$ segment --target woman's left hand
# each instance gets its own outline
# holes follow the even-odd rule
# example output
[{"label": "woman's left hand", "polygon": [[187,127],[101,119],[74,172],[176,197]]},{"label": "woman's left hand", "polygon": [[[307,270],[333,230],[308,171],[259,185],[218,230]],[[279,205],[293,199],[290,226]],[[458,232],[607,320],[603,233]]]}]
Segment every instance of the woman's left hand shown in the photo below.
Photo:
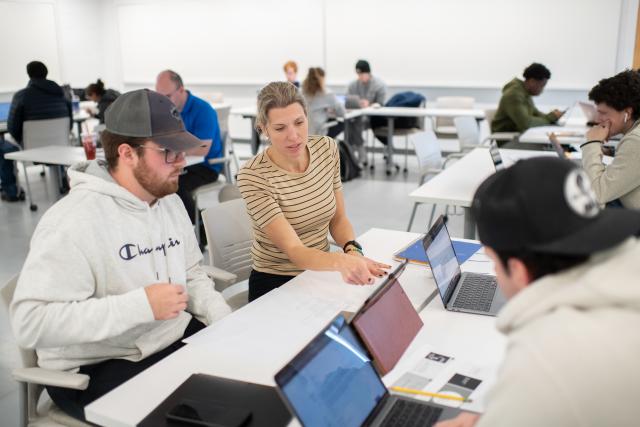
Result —
[{"label": "woman's left hand", "polygon": [[366,261],[368,270],[371,274],[377,277],[381,277],[387,274],[386,270],[390,270],[391,266],[386,264],[375,261],[363,256],[360,252],[356,251],[349,251],[347,254],[349,255],[361,257]]}]

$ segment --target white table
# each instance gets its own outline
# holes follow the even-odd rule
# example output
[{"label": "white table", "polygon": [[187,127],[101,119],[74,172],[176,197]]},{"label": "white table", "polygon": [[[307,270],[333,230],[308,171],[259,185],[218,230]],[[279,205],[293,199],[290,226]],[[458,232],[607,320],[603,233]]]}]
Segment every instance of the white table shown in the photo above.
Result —
[{"label": "white table", "polygon": [[[470,209],[474,194],[479,185],[490,175],[496,172],[487,147],[478,147],[473,150],[408,195],[412,201],[422,203],[443,204],[463,207],[464,213],[464,238],[475,239],[476,229],[475,222],[471,214]],[[501,149],[500,152],[506,167],[521,159],[540,156],[557,156],[556,152],[525,150]]]},{"label": "white table", "polygon": [[[341,309],[356,310],[377,285],[363,287],[344,284],[338,273],[328,272],[324,273],[307,271],[285,285],[235,312],[189,339],[186,346],[86,407],[85,413],[89,421],[108,426],[134,426],[139,422],[193,373],[202,373],[273,386],[275,373],[310,341]],[[505,345],[504,337],[496,331],[494,317],[449,312],[444,310],[440,298],[435,297],[420,314],[425,325],[400,361],[414,358],[425,345],[458,357],[467,356],[481,363],[497,365],[502,358]],[[378,229],[372,229],[359,238],[369,256],[380,261],[392,263],[392,253],[417,238],[418,234]],[[399,280],[415,306],[420,307],[436,292],[429,268],[410,264]],[[487,263],[466,262],[462,269],[473,270],[480,263],[486,269]],[[395,368],[384,379],[387,383],[399,373]]]},{"label": "white table", "polygon": [[[37,210],[37,206],[33,202],[30,187],[28,180],[26,166],[27,163],[39,163],[48,165],[61,166],[67,167],[79,162],[87,160],[83,147],[54,145],[18,151],[10,153],[4,155],[6,159],[13,160],[21,163],[24,171],[27,197],[31,211]],[[187,156],[186,160],[187,166],[203,162],[203,157],[199,156]],[[104,151],[97,148],[96,157],[100,159],[104,159]],[[58,168],[53,169],[58,177]]]}]

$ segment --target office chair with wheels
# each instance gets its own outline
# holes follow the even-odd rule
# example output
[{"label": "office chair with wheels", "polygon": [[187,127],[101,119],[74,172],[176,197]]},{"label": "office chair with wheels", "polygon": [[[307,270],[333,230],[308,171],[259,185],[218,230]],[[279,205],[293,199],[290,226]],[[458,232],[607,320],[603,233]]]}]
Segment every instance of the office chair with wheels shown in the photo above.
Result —
[{"label": "office chair with wheels", "polygon": [[[13,378],[19,383],[19,397],[20,427],[35,426],[47,426],[88,427],[89,425],[68,415],[58,408],[54,403],[47,399],[39,405],[38,403],[46,385],[82,390],[86,389],[89,383],[89,375],[79,374],[41,368],[37,366],[37,356],[35,350],[19,348],[22,367],[14,369],[12,373]],[[18,279],[18,275],[14,275],[0,291],[0,295],[8,313]]]}]

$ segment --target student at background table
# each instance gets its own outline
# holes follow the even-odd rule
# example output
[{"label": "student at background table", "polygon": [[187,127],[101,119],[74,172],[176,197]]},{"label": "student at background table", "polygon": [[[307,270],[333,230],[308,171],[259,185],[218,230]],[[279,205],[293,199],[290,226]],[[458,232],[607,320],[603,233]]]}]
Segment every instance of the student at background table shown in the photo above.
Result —
[{"label": "student at background table", "polygon": [[[586,133],[586,142],[582,144],[582,163],[594,189],[599,204],[616,203],[627,208],[640,209],[640,75],[635,70],[626,70],[612,77],[601,80],[589,93],[589,97],[597,106],[597,124]],[[616,149],[616,154],[610,165],[604,165],[602,158],[602,147],[607,140],[616,134],[624,134]]]},{"label": "student at background table", "polygon": [[487,397],[485,412],[481,415],[465,413],[450,421],[439,423],[435,427],[520,427],[629,426],[638,424],[637,398],[640,394],[640,371],[637,358],[640,353],[640,335],[634,325],[640,324],[640,293],[638,285],[640,274],[640,242],[634,236],[640,229],[640,212],[623,209],[600,209],[584,171],[568,161],[551,157],[539,157],[522,161],[489,177],[477,190],[472,205],[472,214],[477,221],[479,236],[487,254],[494,261],[498,285],[509,300],[497,317],[497,328],[507,336],[506,353],[495,384]]},{"label": "student at background table", "polygon": [[283,68],[285,75],[286,81],[291,83],[298,88],[300,87],[300,83],[297,77],[298,67],[296,62],[290,60],[284,64]]},{"label": "student at background table", "polygon": [[344,123],[338,123],[326,129],[326,123],[332,119],[345,116],[345,109],[343,104],[339,102],[334,94],[326,89],[325,84],[325,73],[323,69],[319,67],[313,67],[309,69],[307,76],[303,82],[302,87],[303,94],[307,102],[308,107],[309,133],[312,135],[325,135],[334,138],[344,130]]},{"label": "student at background table", "polygon": [[105,120],[104,114],[106,110],[117,98],[120,94],[119,92],[113,89],[105,89],[104,83],[99,78],[95,83],[91,83],[85,90],[85,95],[87,99],[96,102],[98,111],[96,116],[99,120],[99,124],[103,124]]},{"label": "student at background table", "polygon": [[564,113],[556,109],[546,114],[539,111],[533,103],[532,97],[540,95],[551,77],[551,73],[543,64],[533,63],[526,68],[523,73],[524,80],[515,78],[505,85],[502,90],[502,95],[495,115],[491,125],[491,132],[523,132],[532,127],[554,124]]},{"label": "student at background table", "polygon": [[[346,214],[339,167],[339,152],[336,142],[329,137],[308,135],[307,105],[302,95],[293,84],[286,82],[272,82],[263,88],[258,95],[257,129],[269,139],[269,147],[247,162],[238,174],[238,186],[246,203],[248,213],[253,223],[254,240],[252,248],[253,268],[249,280],[249,301],[253,300],[280,286],[305,270],[338,271],[345,282],[359,285],[372,284],[376,276],[382,276],[390,266],[363,257],[363,248],[355,241],[353,228]],[[342,252],[329,252],[328,232],[343,250]]]},{"label": "student at background table", "polygon": [[[366,108],[375,105],[381,106],[384,105],[386,94],[386,85],[381,79],[371,74],[371,68],[369,62],[361,59],[357,61],[355,68],[357,75],[357,79],[351,82],[348,87],[348,95],[353,95],[359,97],[359,108]],[[360,163],[365,163],[366,157],[364,143],[362,136],[362,132],[368,125],[368,119],[364,117],[347,122],[349,138],[349,142],[354,148]],[[351,108],[348,104],[347,108]]]}]

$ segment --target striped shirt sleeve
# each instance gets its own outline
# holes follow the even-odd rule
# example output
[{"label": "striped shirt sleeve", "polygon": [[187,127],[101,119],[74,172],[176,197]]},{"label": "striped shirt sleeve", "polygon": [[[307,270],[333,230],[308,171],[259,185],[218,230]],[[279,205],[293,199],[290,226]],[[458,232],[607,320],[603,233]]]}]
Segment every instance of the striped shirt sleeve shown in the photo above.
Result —
[{"label": "striped shirt sleeve", "polygon": [[237,181],[239,189],[245,201],[249,215],[259,228],[263,228],[280,215],[283,215],[282,211],[275,198],[273,191],[270,190],[268,182],[259,174],[247,169],[243,169],[238,175]]},{"label": "striped shirt sleeve", "polygon": [[334,191],[342,190],[342,186],[340,174],[341,170],[340,169],[340,155],[339,151],[338,144],[335,140],[331,140],[332,144],[333,162],[333,187]]}]

